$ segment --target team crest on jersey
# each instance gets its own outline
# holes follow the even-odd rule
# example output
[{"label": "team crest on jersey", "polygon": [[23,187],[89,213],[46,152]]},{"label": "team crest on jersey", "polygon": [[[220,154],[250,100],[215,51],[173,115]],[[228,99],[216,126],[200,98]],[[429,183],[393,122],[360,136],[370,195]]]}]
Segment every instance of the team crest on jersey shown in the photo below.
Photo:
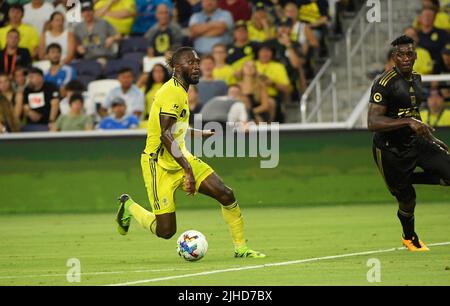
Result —
[{"label": "team crest on jersey", "polygon": [[180,115],[181,118],[184,118],[186,114],[186,110],[184,109],[183,109]]},{"label": "team crest on jersey", "polygon": [[378,103],[382,101],[383,98],[381,94],[377,92],[378,93],[375,93],[373,97],[374,101]]}]

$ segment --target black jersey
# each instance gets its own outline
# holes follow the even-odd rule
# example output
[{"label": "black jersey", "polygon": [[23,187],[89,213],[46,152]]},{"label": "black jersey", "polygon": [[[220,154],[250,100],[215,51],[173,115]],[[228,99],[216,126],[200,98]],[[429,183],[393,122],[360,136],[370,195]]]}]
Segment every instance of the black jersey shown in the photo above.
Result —
[{"label": "black jersey", "polygon": [[[411,80],[406,80],[395,66],[394,68],[384,73],[375,80],[371,90],[370,103],[382,105],[388,107],[385,116],[393,119],[404,118],[414,118],[421,121],[419,107],[423,99],[420,74],[413,72]],[[385,132],[376,132],[374,136],[375,144],[380,147],[402,147],[407,148],[412,146],[416,141],[416,133],[409,127],[404,127],[399,129]]]}]

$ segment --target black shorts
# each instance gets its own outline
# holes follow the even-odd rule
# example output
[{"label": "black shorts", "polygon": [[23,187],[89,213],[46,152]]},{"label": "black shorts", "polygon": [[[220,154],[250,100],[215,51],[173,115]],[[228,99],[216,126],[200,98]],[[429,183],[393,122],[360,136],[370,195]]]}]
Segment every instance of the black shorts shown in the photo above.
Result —
[{"label": "black shorts", "polygon": [[431,173],[438,176],[446,181],[450,181],[450,154],[439,147],[439,146],[424,139],[420,138],[412,148],[406,149],[399,149],[395,147],[381,146],[374,143],[373,148],[373,156],[378,168],[386,183],[392,195],[396,197],[399,202],[407,203],[416,198],[415,190],[412,185],[411,178],[416,168],[419,167],[423,169],[423,171]]}]

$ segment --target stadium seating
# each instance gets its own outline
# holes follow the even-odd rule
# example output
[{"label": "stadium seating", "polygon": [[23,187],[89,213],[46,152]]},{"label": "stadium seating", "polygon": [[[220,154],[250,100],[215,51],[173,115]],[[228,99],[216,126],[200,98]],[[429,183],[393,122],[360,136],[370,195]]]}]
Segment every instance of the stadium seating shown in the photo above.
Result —
[{"label": "stadium seating", "polygon": [[50,69],[51,65],[50,61],[48,60],[40,60],[42,61],[37,61],[33,62],[32,66],[41,69],[45,74]]},{"label": "stadium seating", "polygon": [[151,58],[147,56],[143,58],[143,71],[146,73],[151,71],[154,65],[159,63],[164,65],[166,60],[165,61],[165,57],[162,56],[158,57],[153,57]]},{"label": "stadium seating", "polygon": [[96,80],[89,83],[88,88],[88,94],[89,96],[95,104],[103,104],[104,101],[109,91],[110,91],[116,87],[120,86],[120,84],[118,80],[114,79],[106,79],[102,80]]},{"label": "stadium seating", "polygon": [[122,58],[126,53],[131,53],[138,52],[145,53],[147,52],[148,44],[147,40],[142,37],[132,37],[124,39],[120,42],[119,50],[119,53]]},{"label": "stadium seating", "polygon": [[93,81],[101,77],[103,72],[103,69],[101,64],[95,60],[81,60],[79,61],[70,63],[70,67],[71,66],[76,70],[77,74],[77,78],[86,86],[92,81]]},{"label": "stadium seating", "polygon": [[140,73],[140,62],[132,61],[134,60],[120,59],[110,59],[112,60],[108,60],[107,65],[106,63],[104,74],[107,79],[115,79],[117,76],[119,71],[124,68],[129,68],[132,70],[135,77],[138,77]]}]

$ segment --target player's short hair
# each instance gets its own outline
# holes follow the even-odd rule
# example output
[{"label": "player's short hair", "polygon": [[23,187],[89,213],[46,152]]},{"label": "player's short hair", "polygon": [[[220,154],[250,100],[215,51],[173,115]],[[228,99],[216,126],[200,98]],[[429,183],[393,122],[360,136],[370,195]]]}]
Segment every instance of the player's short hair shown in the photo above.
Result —
[{"label": "player's short hair", "polygon": [[24,14],[24,9],[23,5],[16,3],[11,5],[10,4],[9,10],[16,9],[21,11],[22,15]]},{"label": "player's short hair", "polygon": [[133,74],[133,70],[129,67],[125,67],[121,68],[118,72],[118,76],[119,75],[126,73],[130,73]]},{"label": "player's short hair", "polygon": [[52,43],[48,45],[46,49],[46,53],[48,54],[51,49],[57,49],[61,54],[62,50],[62,46],[61,48],[60,44],[56,43]]},{"label": "player's short hair", "polygon": [[398,37],[391,42],[391,46],[395,48],[396,47],[400,45],[411,44],[415,45],[413,44],[415,43],[414,40],[412,38],[406,35],[402,35]]},{"label": "player's short hair", "polygon": [[69,100],[69,105],[71,105],[74,101],[78,101],[78,100],[82,102],[83,104],[84,102],[84,98],[82,94],[80,93],[76,93],[72,94]]},{"label": "player's short hair", "polygon": [[193,52],[195,50],[191,47],[180,47],[172,53],[168,55],[168,56],[166,59],[167,65],[172,69],[178,64],[183,55]]},{"label": "player's short hair", "polygon": [[77,80],[70,80],[65,86],[65,90],[67,91],[82,92],[86,90],[84,84]]},{"label": "player's short hair", "polygon": [[201,62],[205,61],[203,60],[208,60],[208,59],[214,62],[215,62],[215,60],[213,56],[209,54],[206,54],[201,57]]},{"label": "player's short hair", "polygon": [[43,71],[39,68],[35,67],[31,67],[28,71],[28,74],[39,74],[42,78],[44,75]]}]

